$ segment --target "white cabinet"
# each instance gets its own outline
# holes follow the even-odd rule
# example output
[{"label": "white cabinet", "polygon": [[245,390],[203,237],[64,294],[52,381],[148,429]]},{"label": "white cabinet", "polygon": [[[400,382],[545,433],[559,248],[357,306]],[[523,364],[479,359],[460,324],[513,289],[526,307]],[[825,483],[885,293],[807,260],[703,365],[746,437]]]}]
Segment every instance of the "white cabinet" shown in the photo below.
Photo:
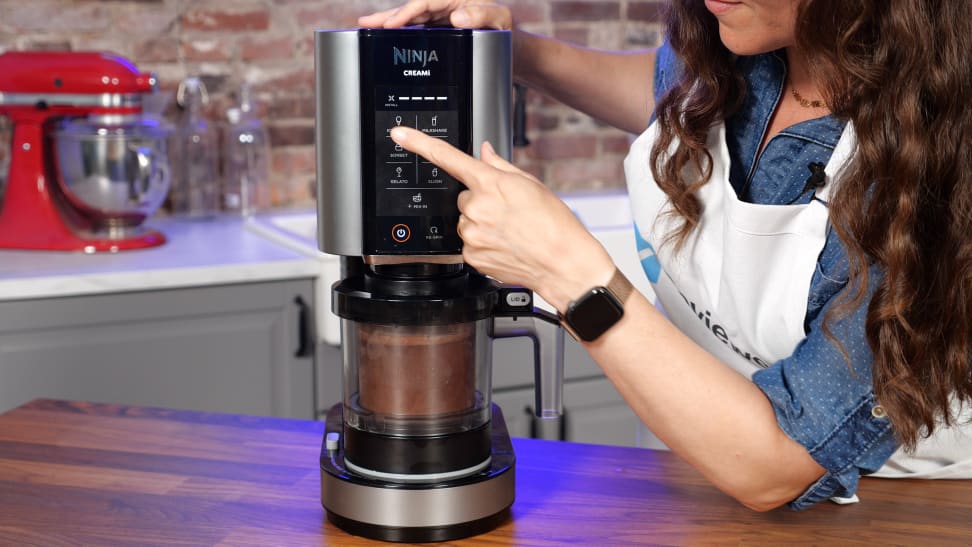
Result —
[{"label": "white cabinet", "polygon": [[[341,401],[342,356],[340,348],[320,342],[315,330],[316,279],[296,279],[193,287],[0,301],[0,413],[36,398],[52,398],[321,420],[331,406]],[[621,445],[636,445],[637,419],[583,348],[568,337],[565,341],[565,419],[548,421],[534,419],[533,343],[525,337],[493,341],[493,400],[502,407],[511,435]]]},{"label": "white cabinet", "polygon": [[603,378],[570,382],[565,388],[565,440],[588,443],[628,446],[636,446],[640,422],[628,404],[623,400],[609,380]]},{"label": "white cabinet", "polygon": [[[315,370],[315,351],[324,359],[333,360],[335,348],[317,348],[313,322],[314,282],[311,278],[284,281],[245,283],[176,289],[111,293],[85,296],[0,301],[0,412],[35,398],[56,398],[313,419],[319,407],[340,399],[340,364]],[[315,401],[323,397],[334,397],[334,401]]]},{"label": "white cabinet", "polygon": [[638,446],[639,422],[634,413],[606,378],[570,381],[564,387],[564,416],[556,420],[542,420],[533,416],[534,400],[534,391],[527,388],[494,392],[493,401],[501,407],[511,436],[563,440],[585,443],[625,446]]},{"label": "white cabinet", "polygon": [[493,389],[492,400],[500,406],[512,436],[564,440],[584,443],[638,446],[640,423],[638,418],[606,378],[581,345],[568,337],[565,342],[564,416],[555,420],[542,420],[534,417],[535,397],[531,341],[521,339],[505,339],[493,341]]}]

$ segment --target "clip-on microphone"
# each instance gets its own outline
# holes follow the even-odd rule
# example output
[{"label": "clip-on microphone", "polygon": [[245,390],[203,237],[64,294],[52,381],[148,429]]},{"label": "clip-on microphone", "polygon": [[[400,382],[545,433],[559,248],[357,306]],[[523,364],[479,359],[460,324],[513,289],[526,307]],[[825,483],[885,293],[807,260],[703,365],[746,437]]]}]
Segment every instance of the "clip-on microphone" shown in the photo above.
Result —
[{"label": "clip-on microphone", "polygon": [[788,205],[793,204],[805,194],[811,192],[815,193],[816,190],[825,186],[827,177],[824,164],[819,162],[812,162],[806,166],[811,171],[811,175],[807,178],[804,186],[799,194],[786,204]]}]

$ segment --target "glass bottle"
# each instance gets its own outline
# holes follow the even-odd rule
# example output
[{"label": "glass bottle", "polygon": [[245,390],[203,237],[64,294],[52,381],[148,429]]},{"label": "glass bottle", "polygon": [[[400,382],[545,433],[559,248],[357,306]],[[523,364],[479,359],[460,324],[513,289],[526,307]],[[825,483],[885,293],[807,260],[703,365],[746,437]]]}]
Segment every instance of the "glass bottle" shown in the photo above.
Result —
[{"label": "glass bottle", "polygon": [[214,216],[219,210],[219,136],[215,128],[208,123],[205,117],[204,109],[209,100],[205,85],[198,77],[188,77],[180,83],[177,94],[177,102],[183,110],[183,114],[173,133],[172,150],[177,159],[173,164],[170,199],[172,213],[202,218]]},{"label": "glass bottle", "polygon": [[265,128],[256,114],[249,85],[244,84],[240,93],[240,107],[226,110],[227,122],[224,128],[223,141],[223,210],[248,215],[253,213],[261,206],[262,194],[266,191],[269,180],[269,140]]}]

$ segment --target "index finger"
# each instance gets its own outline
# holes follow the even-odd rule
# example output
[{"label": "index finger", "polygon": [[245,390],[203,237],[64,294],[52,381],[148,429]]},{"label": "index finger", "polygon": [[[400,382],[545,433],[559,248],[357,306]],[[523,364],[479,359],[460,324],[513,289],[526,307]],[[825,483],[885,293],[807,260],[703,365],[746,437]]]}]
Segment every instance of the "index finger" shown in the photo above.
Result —
[{"label": "index finger", "polygon": [[411,0],[400,7],[359,18],[359,24],[368,23],[362,26],[372,26],[388,28],[398,28],[410,24],[420,24],[435,20],[441,16],[430,4],[429,0]]},{"label": "index finger", "polygon": [[478,186],[486,175],[493,172],[495,169],[459,150],[442,139],[429,136],[422,132],[414,129],[402,126],[397,126],[391,130],[391,137],[394,141],[410,151],[420,155],[432,163],[442,168],[471,189]]},{"label": "index finger", "polygon": [[400,9],[398,8],[394,8],[385,10],[358,17],[358,22],[359,26],[367,28],[377,28],[382,27],[385,22]]}]

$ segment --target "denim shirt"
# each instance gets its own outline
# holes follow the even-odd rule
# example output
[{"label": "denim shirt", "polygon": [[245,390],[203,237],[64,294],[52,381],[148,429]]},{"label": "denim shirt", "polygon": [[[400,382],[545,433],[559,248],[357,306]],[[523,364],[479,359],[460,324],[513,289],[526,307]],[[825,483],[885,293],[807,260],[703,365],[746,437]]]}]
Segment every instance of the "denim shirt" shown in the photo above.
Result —
[{"label": "denim shirt", "polygon": [[[817,262],[816,270],[810,285],[805,323],[806,338],[798,344],[792,355],[756,372],[751,378],[770,400],[781,429],[804,448],[827,472],[803,494],[789,504],[792,509],[802,509],[832,497],[850,497],[856,492],[859,476],[877,471],[898,447],[890,422],[881,412],[873,410],[878,406],[872,387],[873,356],[865,337],[866,304],[842,319],[831,322],[830,329],[850,358],[849,362],[823,331],[823,318],[842,291],[848,290],[849,266],[845,248],[831,229]],[[726,121],[726,143],[731,158],[730,181],[740,199],[752,203],[781,205],[805,203],[815,198],[812,192],[804,192],[811,162],[827,163],[845,125],[831,115],[799,123],[771,137],[761,155],[758,150],[776,107],[782,97],[787,67],[783,51],[736,59],[749,87],[742,109]],[[655,70],[656,100],[677,81],[680,65],[668,43],[659,50]],[[871,270],[871,289],[882,272]]]}]

